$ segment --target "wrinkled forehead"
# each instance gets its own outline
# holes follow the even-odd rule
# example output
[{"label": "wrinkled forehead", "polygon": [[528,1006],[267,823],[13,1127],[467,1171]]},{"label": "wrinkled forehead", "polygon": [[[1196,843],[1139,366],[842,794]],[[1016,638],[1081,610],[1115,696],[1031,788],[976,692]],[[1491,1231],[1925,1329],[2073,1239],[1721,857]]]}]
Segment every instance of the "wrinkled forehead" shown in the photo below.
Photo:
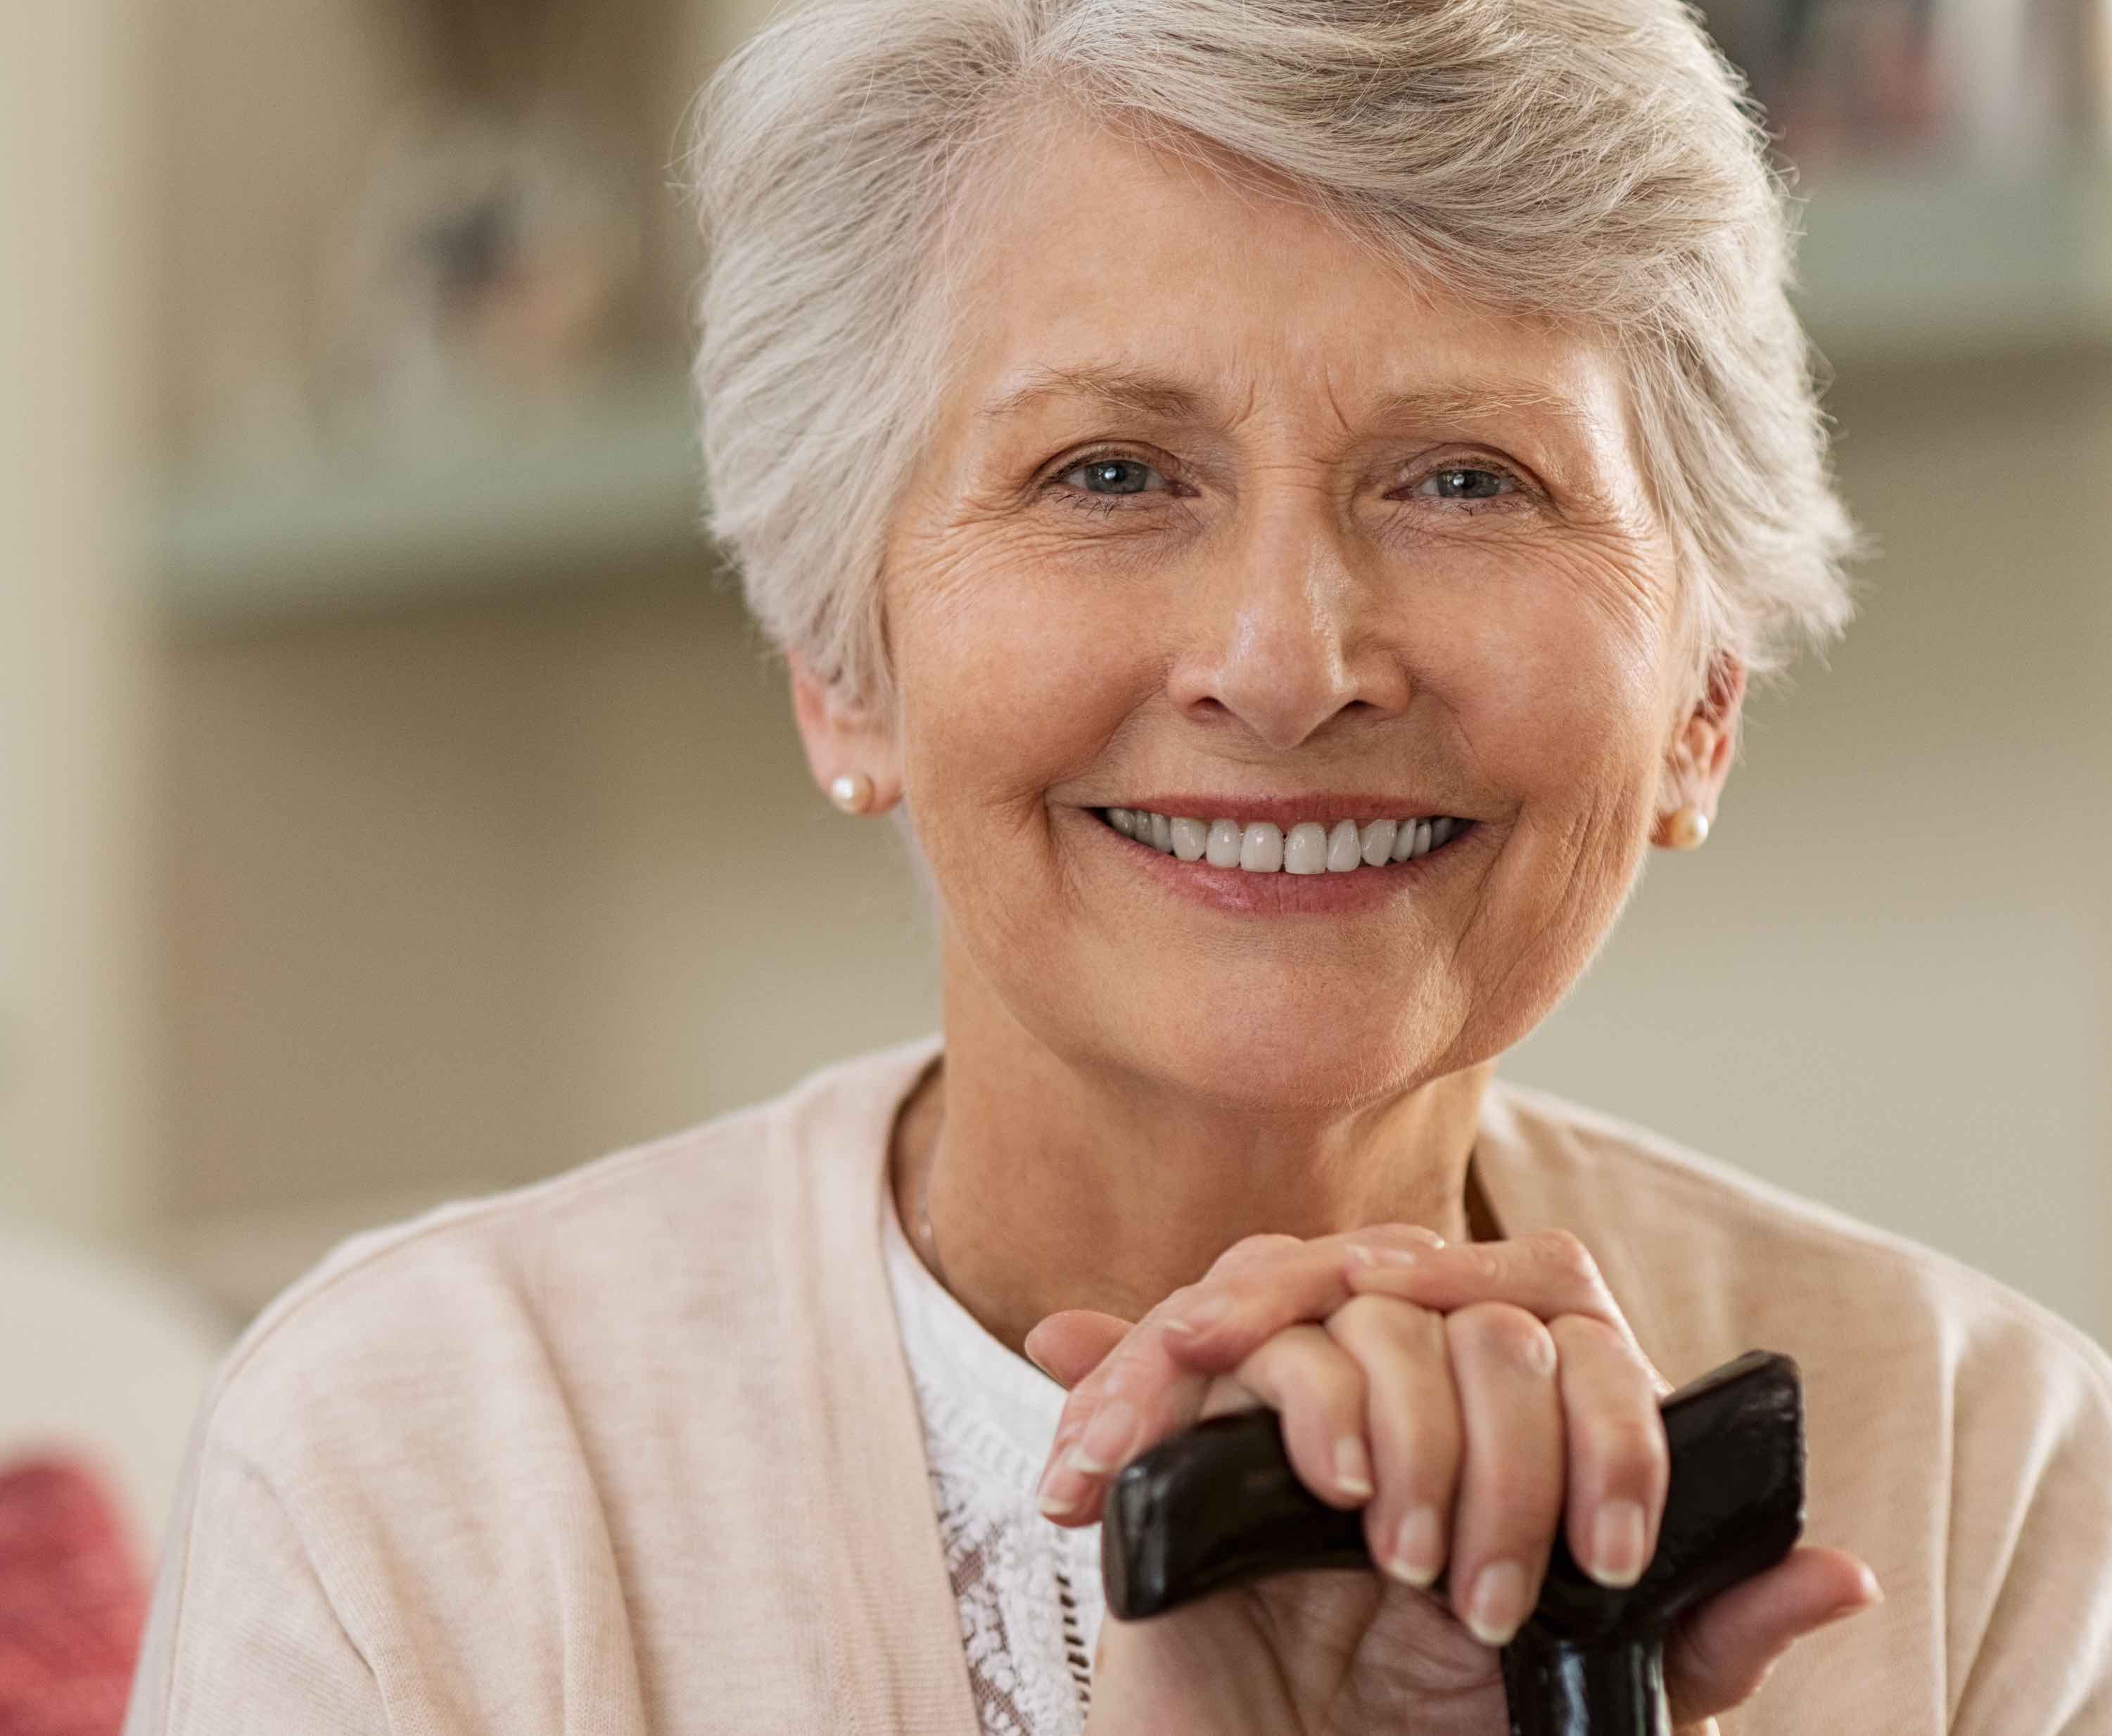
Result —
[{"label": "wrinkled forehead", "polygon": [[981,188],[951,246],[955,314],[943,422],[957,455],[1026,439],[1081,414],[1117,414],[1222,434],[1256,416],[1302,425],[1318,439],[1409,433],[1523,441],[1573,474],[1634,462],[1637,452],[1627,370],[1607,334],[1468,299],[1305,202],[1277,176],[1220,154],[1197,161],[1117,130],[1076,123],[1067,134],[1032,134],[997,167],[1003,197]]}]

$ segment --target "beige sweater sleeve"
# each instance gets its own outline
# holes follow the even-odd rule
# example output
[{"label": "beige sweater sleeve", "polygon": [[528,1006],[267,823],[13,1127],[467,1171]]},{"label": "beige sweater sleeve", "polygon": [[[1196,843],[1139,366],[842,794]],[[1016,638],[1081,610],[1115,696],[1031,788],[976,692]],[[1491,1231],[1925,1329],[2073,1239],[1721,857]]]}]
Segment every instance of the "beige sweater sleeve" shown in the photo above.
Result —
[{"label": "beige sweater sleeve", "polygon": [[[1961,1380],[1955,1434],[1946,1596],[1963,1667],[1954,1667],[1950,1736],[2105,1736],[2112,1731],[2112,1364],[2062,1322],[2058,1340],[2019,1319],[1976,1350],[1976,1360],[1999,1361],[2000,1371],[1978,1388]],[[1968,1653],[1962,1639],[1977,1630]]]},{"label": "beige sweater sleeve", "polygon": [[124,1726],[125,1736],[382,1736],[392,1728],[376,1678],[344,1632],[289,1512],[264,1475],[216,1435],[208,1411],[194,1437],[195,1482],[188,1473],[164,1556]]}]

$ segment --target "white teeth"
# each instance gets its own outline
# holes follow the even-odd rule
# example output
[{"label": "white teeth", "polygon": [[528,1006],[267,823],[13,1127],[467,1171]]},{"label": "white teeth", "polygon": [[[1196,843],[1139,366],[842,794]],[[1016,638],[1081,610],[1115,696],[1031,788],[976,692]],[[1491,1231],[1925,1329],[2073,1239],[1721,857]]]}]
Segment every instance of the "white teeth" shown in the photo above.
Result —
[{"label": "white teeth", "polygon": [[1240,866],[1249,872],[1276,872],[1283,866],[1284,840],[1281,829],[1271,822],[1255,822],[1245,826],[1243,833]]},{"label": "white teeth", "polygon": [[1260,873],[1282,871],[1306,875],[1350,871],[1360,866],[1380,866],[1426,854],[1457,835],[1468,822],[1448,816],[1358,823],[1345,819],[1333,825],[1300,821],[1286,830],[1268,821],[1241,825],[1227,818],[1211,820],[1122,808],[1104,810],[1109,824],[1121,834],[1185,861],[1207,861],[1211,866]]},{"label": "white teeth", "polygon": [[1327,867],[1331,873],[1346,872],[1360,866],[1361,842],[1357,825],[1354,821],[1345,820],[1338,823],[1328,835]]},{"label": "white teeth", "polygon": [[1318,823],[1295,824],[1285,837],[1281,869],[1287,873],[1300,875],[1318,875],[1327,871],[1327,834],[1325,828]]}]

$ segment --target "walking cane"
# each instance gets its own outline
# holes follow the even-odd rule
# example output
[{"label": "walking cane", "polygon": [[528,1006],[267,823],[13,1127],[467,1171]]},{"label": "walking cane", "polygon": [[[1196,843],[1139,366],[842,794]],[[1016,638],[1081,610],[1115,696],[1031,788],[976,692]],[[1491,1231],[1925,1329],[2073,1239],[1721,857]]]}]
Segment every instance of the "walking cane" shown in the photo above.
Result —
[{"label": "walking cane", "polygon": [[[1585,1575],[1558,1533],[1541,1596],[1532,1615],[1500,1654],[1512,1736],[1671,1736],[1662,1672],[1666,1631],[1684,1610],[1783,1560],[1803,1531],[1805,1448],[1800,1373],[1790,1357],[1755,1349],[1690,1383],[1660,1402],[1669,1448],[1670,1482],[1656,1551],[1634,1587],[1610,1589]],[[1136,1457],[1113,1480],[1104,1512],[1102,1575],[1108,1612],[1122,1620],[1145,1619],[1225,1587],[1296,1569],[1376,1567],[1365,1542],[1361,1511],[1331,1508],[1300,1481],[1285,1452],[1277,1412],[1259,1408],[1209,1418]],[[1450,1592],[1441,1575],[1432,1593]]]}]

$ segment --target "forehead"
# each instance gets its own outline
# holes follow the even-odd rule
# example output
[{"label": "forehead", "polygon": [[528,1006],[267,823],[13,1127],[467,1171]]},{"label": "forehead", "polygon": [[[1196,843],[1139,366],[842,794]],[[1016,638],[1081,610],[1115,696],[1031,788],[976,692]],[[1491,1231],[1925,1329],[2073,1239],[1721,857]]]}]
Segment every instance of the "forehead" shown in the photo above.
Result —
[{"label": "forehead", "polygon": [[1263,170],[1164,151],[1117,130],[1049,120],[1008,160],[976,211],[963,302],[975,311],[957,366],[952,414],[966,439],[980,444],[1030,427],[1069,403],[1179,423],[1227,427],[1254,409],[1375,427],[1403,419],[1448,425],[1489,419],[1533,425],[1573,448],[1622,446],[1627,436],[1625,384],[1615,358],[1599,343],[1552,323],[1493,312],[1375,257]]}]

